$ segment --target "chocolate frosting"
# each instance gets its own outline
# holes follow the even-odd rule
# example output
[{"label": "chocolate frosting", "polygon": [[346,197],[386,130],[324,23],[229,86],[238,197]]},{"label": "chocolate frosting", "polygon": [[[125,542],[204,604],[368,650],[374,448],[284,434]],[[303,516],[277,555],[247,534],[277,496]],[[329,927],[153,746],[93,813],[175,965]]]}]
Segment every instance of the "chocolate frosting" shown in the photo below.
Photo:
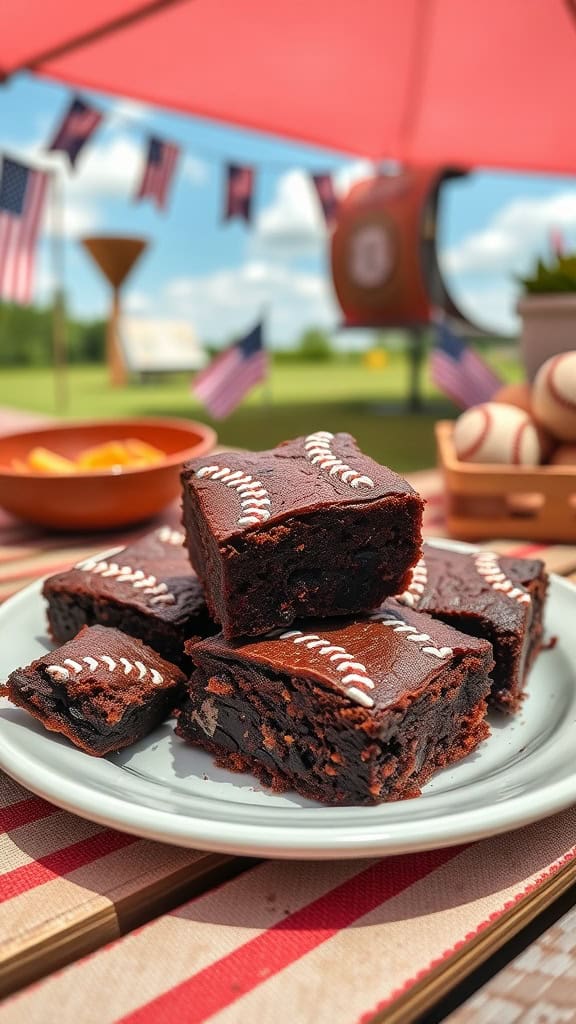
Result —
[{"label": "chocolate frosting", "polygon": [[88,699],[92,705],[108,713],[111,701],[116,708],[142,702],[148,693],[182,684],[184,680],[183,673],[142,642],[115,629],[97,625],[83,628],[74,639],[33,662],[30,668],[36,671],[43,669],[46,677],[54,686],[62,687],[71,700]]},{"label": "chocolate frosting", "polygon": [[421,499],[405,480],[388,468],[380,465],[360,451],[354,439],[347,433],[318,432],[286,442],[269,451],[220,453],[192,460],[185,464],[182,475],[183,482],[193,486],[204,515],[218,541],[223,541],[246,530],[256,529],[263,524],[274,525],[287,518],[309,513],[320,509],[377,502],[385,498],[409,496],[412,501],[422,504]]},{"label": "chocolate frosting", "polygon": [[198,666],[213,670],[214,659],[235,663],[240,674],[242,663],[259,664],[279,675],[289,675],[314,680],[376,714],[424,688],[430,681],[452,666],[455,658],[469,651],[486,661],[486,672],[492,663],[491,646],[487,641],[467,636],[443,623],[387,601],[377,614],[368,618],[348,620],[307,620],[270,636],[246,643],[225,640],[222,634],[205,639],[187,650]]},{"label": "chocolate frosting", "polygon": [[[187,552],[183,546],[183,534],[162,527],[105,559],[99,557],[87,559],[72,570],[50,577],[46,587],[52,592],[61,589],[68,593],[86,593],[100,601],[113,600],[146,612],[170,622],[184,624],[189,617],[197,614],[205,608],[204,592],[201,583],[190,565]],[[107,566],[102,570],[104,561]]]},{"label": "chocolate frosting", "polygon": [[[424,566],[420,563],[413,578],[420,582],[420,587],[408,592],[412,594],[410,602],[416,610],[433,614],[479,615],[492,621],[499,630],[513,632],[523,627],[531,618],[531,602],[527,599],[529,583],[541,576],[543,565],[540,560],[514,559],[494,554],[495,573],[486,573],[485,564],[480,563],[481,573],[476,563],[478,552],[457,552],[435,547],[425,543],[423,553]],[[505,577],[502,585],[513,584],[506,591],[493,586],[496,575]]]}]

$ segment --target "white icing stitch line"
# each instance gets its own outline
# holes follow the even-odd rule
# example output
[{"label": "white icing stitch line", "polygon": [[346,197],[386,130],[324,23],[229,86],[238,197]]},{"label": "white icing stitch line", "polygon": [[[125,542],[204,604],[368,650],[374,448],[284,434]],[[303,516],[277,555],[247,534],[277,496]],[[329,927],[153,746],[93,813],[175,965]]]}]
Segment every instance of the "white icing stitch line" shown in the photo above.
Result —
[{"label": "white icing stitch line", "polygon": [[416,607],[419,602],[427,584],[428,578],[428,570],[424,558],[421,558],[412,571],[412,579],[407,589],[402,593],[396,597],[399,602],[412,608]]},{"label": "white icing stitch line", "polygon": [[360,473],[338,459],[332,449],[333,434],[327,431],[318,431],[305,438],[304,445],[306,456],[313,464],[318,464],[320,469],[327,470],[330,476],[337,476],[344,482],[355,488],[362,486],[374,488],[374,483],[372,479]]},{"label": "white icing stitch line", "polygon": [[182,532],[171,528],[168,526],[163,526],[156,531],[156,535],[161,542],[173,546],[182,546],[185,538]]},{"label": "white icing stitch line", "polygon": [[269,494],[261,482],[240,470],[232,471],[227,467],[213,465],[198,469],[196,475],[201,478],[205,477],[219,481],[229,487],[235,489],[240,498],[242,513],[236,522],[241,526],[253,525],[262,523],[269,519],[271,514],[270,508],[271,504]]},{"label": "white icing stitch line", "polygon": [[424,633],[418,633],[416,627],[409,625],[400,619],[388,617],[389,613],[385,611],[381,612],[376,612],[369,616],[371,621],[377,622],[386,627],[392,628],[394,632],[406,634],[405,639],[411,641],[421,644],[425,643],[431,646],[420,646],[421,651],[442,660],[453,656],[453,649],[449,647],[439,647],[432,646],[433,642],[432,637]]},{"label": "white icing stitch line", "polygon": [[74,567],[82,571],[100,575],[104,578],[116,579],[117,583],[130,583],[134,589],[141,589],[143,594],[151,595],[149,604],[168,604],[172,605],[176,603],[176,597],[168,588],[167,584],[163,582],[159,583],[157,577],[153,575],[146,575],[145,571],[126,565],[121,567],[118,563],[101,560],[89,559],[78,564]]},{"label": "white icing stitch line", "polygon": [[515,586],[502,570],[497,556],[494,552],[482,551],[476,555],[474,560],[477,571],[495,591],[501,591],[508,597],[520,603],[530,604],[531,600],[530,594],[525,589]]},{"label": "white icing stitch line", "polygon": [[[346,672],[341,681],[344,686],[346,695],[360,705],[370,708],[374,706],[373,697],[357,687],[362,686],[369,689],[374,689],[374,681],[367,675],[367,671],[364,665],[354,660],[352,655],[342,647],[333,645],[328,641],[315,634],[305,634],[298,630],[291,630],[280,634],[277,638],[283,640],[291,640],[295,644],[302,644],[308,649],[324,656],[329,655],[330,662],[340,662],[335,666],[336,672]],[[348,685],[353,683],[359,684],[358,686]]]},{"label": "white icing stitch line", "polygon": [[[55,664],[46,666],[46,673],[57,681],[64,681],[69,679],[72,673],[77,676],[88,669],[93,673],[100,667],[105,667],[110,673],[118,667],[118,663],[109,655],[102,655],[97,658],[89,656],[82,658],[83,664],[69,658],[64,659],[62,665]],[[156,669],[148,667],[138,660],[132,663],[127,658],[121,658],[120,663],[124,668],[124,674],[128,675],[133,671],[138,670],[138,677],[140,681],[149,674],[153,685],[161,685],[165,679]]]}]

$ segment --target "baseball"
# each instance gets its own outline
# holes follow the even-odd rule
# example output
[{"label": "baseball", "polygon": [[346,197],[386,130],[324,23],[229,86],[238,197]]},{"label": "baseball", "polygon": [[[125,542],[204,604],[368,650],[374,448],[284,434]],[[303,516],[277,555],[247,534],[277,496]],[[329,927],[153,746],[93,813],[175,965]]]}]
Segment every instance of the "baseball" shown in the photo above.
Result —
[{"label": "baseball", "polygon": [[[526,412],[533,418],[531,388],[527,382],[503,385],[493,397],[492,401],[518,407]],[[546,462],[554,449],[555,442],[548,432],[539,424],[535,422],[540,448],[540,462]]]},{"label": "baseball", "polygon": [[576,350],[557,355],[546,361],[539,370],[534,381],[532,397],[533,412],[536,419],[560,441],[576,441]]},{"label": "baseball", "polygon": [[527,413],[515,406],[490,402],[471,408],[462,414],[456,422],[453,437],[456,452],[459,459],[466,462],[533,466],[539,464],[541,457],[541,448],[535,424]]},{"label": "baseball", "polygon": [[502,386],[493,397],[492,401],[518,407],[528,413],[531,413],[531,392],[529,383],[520,383],[510,384]]}]

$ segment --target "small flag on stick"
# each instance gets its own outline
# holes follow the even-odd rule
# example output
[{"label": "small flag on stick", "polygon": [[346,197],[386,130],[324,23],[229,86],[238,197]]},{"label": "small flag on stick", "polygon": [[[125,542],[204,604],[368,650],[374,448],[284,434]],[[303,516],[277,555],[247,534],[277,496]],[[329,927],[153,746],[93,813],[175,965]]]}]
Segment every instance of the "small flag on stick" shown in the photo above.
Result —
[{"label": "small flag on stick", "polygon": [[491,400],[503,383],[472,347],[459,338],[444,320],[436,320],[436,341],[431,354],[430,366],[432,379],[436,386],[456,404],[464,409]]},{"label": "small flag on stick", "polygon": [[327,226],[330,228],[334,225],[338,211],[338,200],[334,188],[332,177],[328,174],[313,174],[312,179],[324,216]]},{"label": "small flag on stick", "polygon": [[148,143],[147,156],[143,174],[136,198],[138,200],[148,197],[154,201],[159,209],[165,209],[169,190],[175,171],[180,151],[178,146],[155,137],[151,136]]},{"label": "small flag on stick", "polygon": [[75,167],[78,156],[85,144],[95,131],[102,120],[102,113],[78,97],[74,97],[54,138],[48,147],[49,151],[64,151],[68,156],[71,167]]},{"label": "small flag on stick", "polygon": [[37,243],[42,224],[49,174],[32,169],[12,159],[4,158],[0,178],[0,299],[24,305],[31,303]]},{"label": "small flag on stick", "polygon": [[263,342],[263,326],[260,322],[245,336],[214,358],[207,368],[196,377],[192,387],[192,392],[206,407],[212,416],[217,419],[224,419],[230,414],[253,387],[267,377],[269,370],[269,358]]},{"label": "small flag on stick", "polygon": [[239,217],[249,223],[251,219],[251,213],[254,184],[254,172],[253,167],[229,164],[227,170],[224,220],[226,221],[235,217]]}]

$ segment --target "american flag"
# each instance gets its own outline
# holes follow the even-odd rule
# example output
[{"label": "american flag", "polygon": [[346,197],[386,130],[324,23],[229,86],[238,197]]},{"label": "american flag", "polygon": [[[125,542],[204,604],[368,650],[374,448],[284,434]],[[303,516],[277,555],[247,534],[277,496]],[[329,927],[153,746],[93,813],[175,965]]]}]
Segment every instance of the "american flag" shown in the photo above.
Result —
[{"label": "american flag", "polygon": [[253,387],[268,376],[269,364],[268,355],[263,342],[263,326],[260,322],[251,332],[218,355],[195,379],[192,389],[193,394],[200,399],[214,418],[221,419],[227,417]]},{"label": "american flag", "polygon": [[436,325],[437,337],[431,356],[430,366],[432,379],[438,388],[447,395],[459,406],[464,409],[491,400],[503,383],[498,377],[473,349],[459,338],[444,320],[437,320]]},{"label": "american flag", "polygon": [[332,179],[329,174],[312,174],[312,180],[314,185],[323,211],[326,223],[330,227],[334,225],[338,211],[338,200],[336,196]]},{"label": "american flag", "polygon": [[251,216],[252,199],[254,184],[254,168],[247,166],[228,164],[227,172],[224,221],[237,216],[243,218],[246,222],[250,222]]},{"label": "american flag", "polygon": [[30,303],[33,289],[33,277],[37,242],[41,226],[49,175],[44,172],[34,170],[9,158],[3,158],[0,182],[0,299],[24,305]]},{"label": "american flag", "polygon": [[78,156],[84,145],[98,127],[103,117],[102,113],[78,97],[74,97],[56,134],[48,149],[52,151],[64,151],[68,156],[72,167],[74,167]]},{"label": "american flag", "polygon": [[147,197],[154,199],[158,208],[163,209],[166,205],[169,188],[175,171],[180,152],[179,147],[155,137],[151,136],[149,140],[146,164],[136,199]]}]

